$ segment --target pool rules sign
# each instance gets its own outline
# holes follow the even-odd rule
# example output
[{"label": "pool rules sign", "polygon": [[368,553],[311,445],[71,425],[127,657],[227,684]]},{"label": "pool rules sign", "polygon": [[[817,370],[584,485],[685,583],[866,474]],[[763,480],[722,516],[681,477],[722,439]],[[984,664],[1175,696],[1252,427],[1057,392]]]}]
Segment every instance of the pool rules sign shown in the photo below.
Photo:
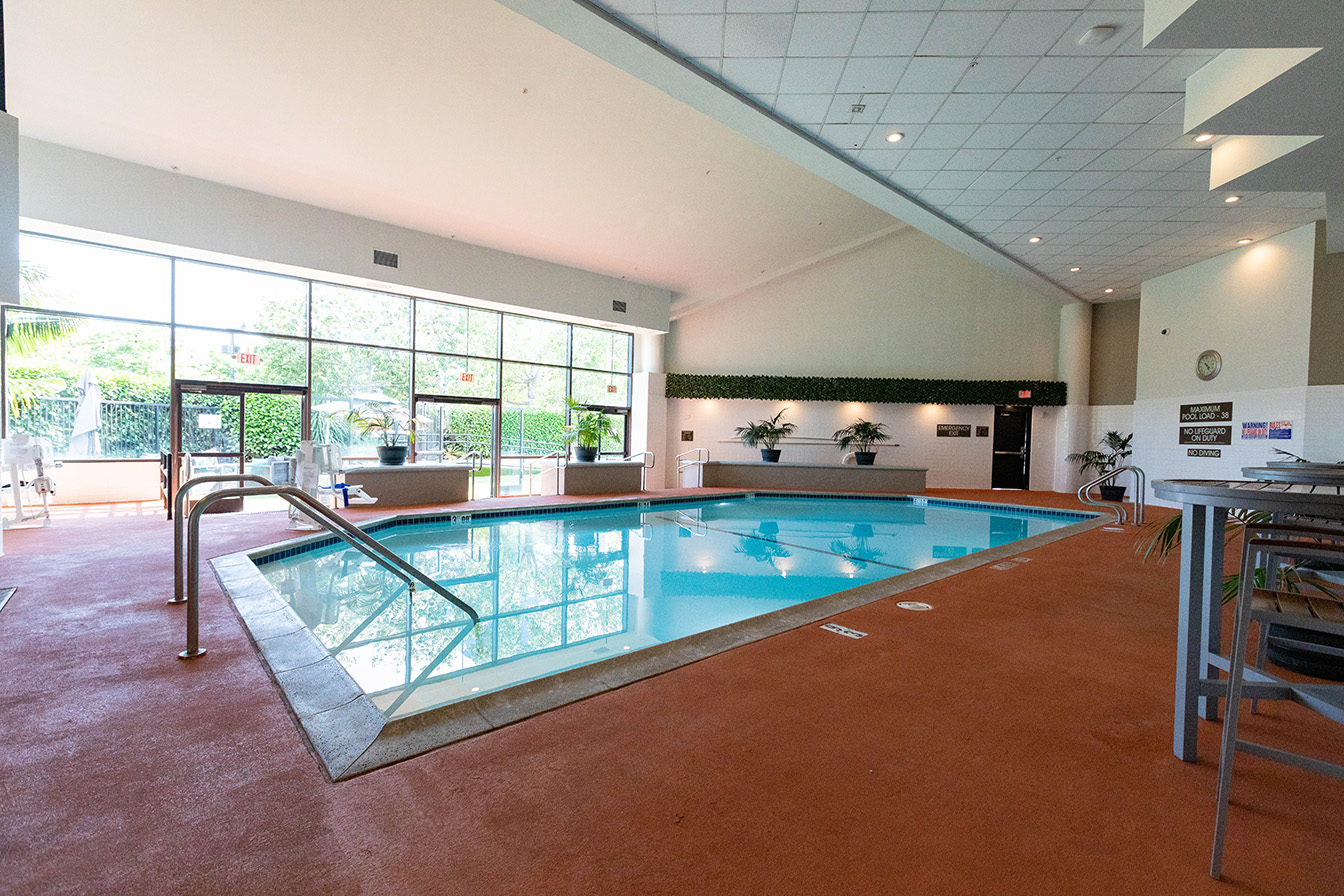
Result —
[{"label": "pool rules sign", "polygon": [[1231,445],[1233,402],[1180,405],[1180,417],[1179,444],[1188,446],[1187,455],[1193,457],[1221,457],[1221,449],[1209,446]]}]

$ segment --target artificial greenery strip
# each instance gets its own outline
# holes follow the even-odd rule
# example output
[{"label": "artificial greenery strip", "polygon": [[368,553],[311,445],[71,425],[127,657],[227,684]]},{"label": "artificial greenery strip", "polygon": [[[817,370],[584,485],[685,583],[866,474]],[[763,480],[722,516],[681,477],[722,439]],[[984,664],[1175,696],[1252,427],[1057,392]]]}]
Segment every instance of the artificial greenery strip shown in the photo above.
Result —
[{"label": "artificial greenery strip", "polygon": [[[1065,382],[1025,380],[1014,381],[748,375],[712,375],[668,373],[665,394],[670,398],[711,399],[735,399],[972,405],[1062,406],[1067,402]],[[1022,391],[1030,391],[1030,397],[1018,397]]]}]

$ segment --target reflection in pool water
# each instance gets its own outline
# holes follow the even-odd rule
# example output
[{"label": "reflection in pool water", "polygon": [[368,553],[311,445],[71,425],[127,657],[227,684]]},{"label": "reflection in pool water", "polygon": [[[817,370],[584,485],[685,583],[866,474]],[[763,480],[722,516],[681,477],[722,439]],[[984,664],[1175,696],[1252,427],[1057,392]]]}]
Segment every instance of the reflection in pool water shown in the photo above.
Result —
[{"label": "reflection in pool water", "polygon": [[395,718],[720,626],[956,557],[1074,524],[1087,515],[939,506],[936,501],[759,498],[565,513],[472,522],[399,525],[377,533],[381,542],[479,610],[478,625],[436,595],[424,593],[411,598],[402,582],[359,553],[339,545],[258,564],[267,578],[388,718]]}]

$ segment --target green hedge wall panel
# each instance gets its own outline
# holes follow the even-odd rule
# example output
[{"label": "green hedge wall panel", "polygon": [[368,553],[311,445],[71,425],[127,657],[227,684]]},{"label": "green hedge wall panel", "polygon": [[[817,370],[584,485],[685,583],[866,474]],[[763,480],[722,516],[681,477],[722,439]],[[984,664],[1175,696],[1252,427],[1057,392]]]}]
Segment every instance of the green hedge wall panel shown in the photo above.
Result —
[{"label": "green hedge wall panel", "polygon": [[[668,373],[666,384],[667,398],[730,399],[976,405],[1063,406],[1067,398],[1067,386],[1065,382],[1027,380],[999,381],[895,378],[823,377],[752,375],[709,375]],[[1030,391],[1030,398],[1018,397],[1021,391]]]}]

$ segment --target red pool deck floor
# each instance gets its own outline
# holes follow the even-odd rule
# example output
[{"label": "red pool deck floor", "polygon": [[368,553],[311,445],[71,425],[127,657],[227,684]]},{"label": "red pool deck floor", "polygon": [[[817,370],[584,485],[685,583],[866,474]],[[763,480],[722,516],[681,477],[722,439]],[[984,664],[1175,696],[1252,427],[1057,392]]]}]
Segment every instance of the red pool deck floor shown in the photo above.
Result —
[{"label": "red pool deck floor", "polygon": [[[1344,892],[1344,782],[1245,756],[1238,758],[1223,883],[1208,878],[1219,724],[1201,721],[1198,763],[1182,763],[1171,754],[1178,563],[1143,564],[1133,550],[1136,533],[1097,530],[1026,552],[1032,561],[1003,570],[982,567],[901,595],[933,604],[933,612],[904,612],[890,598],[843,614],[835,620],[869,635],[855,641],[809,625],[336,785],[326,780],[228,603],[209,575],[203,576],[202,659],[183,663],[184,610],[164,604],[171,591],[171,526],[153,505],[60,507],[50,528],[6,531],[0,585],[20,589],[0,614],[0,891],[9,894],[997,894],[1340,894]],[[1273,703],[1246,722],[1246,735],[1344,762],[1344,730],[1289,704]],[[210,516],[202,527],[206,557],[289,538],[282,513]],[[956,491],[937,495],[1075,508],[1071,495]]]}]

